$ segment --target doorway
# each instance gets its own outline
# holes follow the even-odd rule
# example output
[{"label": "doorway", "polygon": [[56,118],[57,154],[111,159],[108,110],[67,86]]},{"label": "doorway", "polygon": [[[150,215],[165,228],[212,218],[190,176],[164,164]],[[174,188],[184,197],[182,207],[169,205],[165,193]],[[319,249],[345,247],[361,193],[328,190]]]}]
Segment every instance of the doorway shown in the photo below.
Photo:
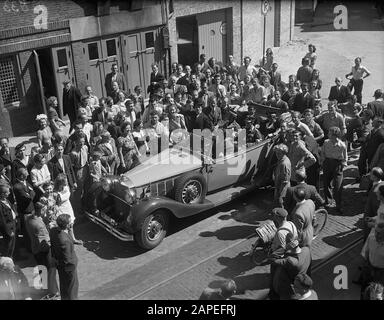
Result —
[{"label": "doorway", "polygon": [[188,65],[192,67],[199,59],[199,54],[198,31],[198,26],[197,22],[196,15],[189,16],[176,18],[177,40],[178,62],[184,65]]},{"label": "doorway", "polygon": [[36,51],[39,58],[39,63],[44,90],[45,99],[51,97],[49,96],[54,96],[58,97],[57,92],[56,81],[51,52],[51,48],[46,48],[37,50]]}]

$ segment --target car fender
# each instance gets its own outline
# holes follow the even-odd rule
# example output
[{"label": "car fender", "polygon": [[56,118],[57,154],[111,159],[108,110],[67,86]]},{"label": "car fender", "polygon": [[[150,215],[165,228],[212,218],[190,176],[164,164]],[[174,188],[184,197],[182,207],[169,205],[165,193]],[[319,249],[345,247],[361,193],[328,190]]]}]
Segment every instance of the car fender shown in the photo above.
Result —
[{"label": "car fender", "polygon": [[185,204],[166,197],[159,196],[157,197],[152,197],[147,200],[141,200],[136,204],[131,207],[131,225],[133,230],[138,231],[141,227],[144,220],[147,216],[158,210],[165,210],[173,215],[178,218],[182,218],[197,214],[197,213],[208,210],[214,208],[214,203],[207,201],[202,204]]}]

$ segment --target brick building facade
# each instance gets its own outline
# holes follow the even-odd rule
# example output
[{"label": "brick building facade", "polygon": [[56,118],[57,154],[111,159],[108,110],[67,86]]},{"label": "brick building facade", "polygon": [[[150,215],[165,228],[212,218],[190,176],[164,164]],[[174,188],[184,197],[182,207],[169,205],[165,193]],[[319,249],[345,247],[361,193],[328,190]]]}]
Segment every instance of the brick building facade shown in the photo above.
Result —
[{"label": "brick building facade", "polygon": [[[257,0],[239,0],[231,1],[221,0],[204,2],[197,0],[174,0],[173,12],[169,19],[169,26],[170,40],[172,44],[171,51],[171,61],[178,61],[183,64],[189,64],[193,61],[197,61],[200,53],[206,53],[207,58],[214,56],[218,60],[226,64],[229,54],[233,55],[236,61],[240,62],[244,56],[250,56],[256,64],[263,55],[263,49],[277,47],[292,39],[294,26],[295,0],[271,0],[267,1]],[[262,8],[265,4],[269,7],[265,18],[262,12]],[[211,46],[208,45],[211,40]]]},{"label": "brick building facade", "polygon": [[162,70],[165,66],[167,56],[162,45],[162,31],[167,22],[166,6],[168,1],[162,0],[121,0],[99,1],[77,0],[72,1],[48,0],[13,1],[3,0],[0,3],[0,136],[16,136],[36,131],[35,115],[45,111],[45,98],[52,95],[58,97],[61,105],[62,89],[62,81],[69,79],[84,93],[85,86],[90,84],[98,96],[106,96],[104,80],[113,63],[117,63],[121,72],[125,76],[128,87],[126,91],[132,90],[134,86],[140,85],[144,88],[148,85],[152,62],[158,62]]},{"label": "brick building facade", "polygon": [[[205,52],[209,57],[213,56],[224,64],[229,54],[233,54],[239,63],[245,55],[250,55],[256,64],[266,48],[279,46],[292,38],[294,21],[294,0],[236,0],[232,1],[220,0],[214,1],[192,0],[112,0],[106,1],[72,0],[65,1],[57,0],[0,0],[0,136],[16,136],[35,131],[36,127],[35,118],[37,114],[46,111],[45,98],[52,95],[57,96],[61,106],[62,98],[62,81],[69,79],[84,93],[85,86],[89,84],[97,96],[106,96],[104,80],[113,63],[117,63],[126,80],[128,87],[125,91],[131,91],[137,85],[142,85],[144,92],[149,83],[152,62],[158,62],[161,72],[168,76],[171,62],[178,61],[184,64],[190,64],[197,61],[200,53]],[[261,12],[264,1],[268,4],[268,13],[265,18]]]}]

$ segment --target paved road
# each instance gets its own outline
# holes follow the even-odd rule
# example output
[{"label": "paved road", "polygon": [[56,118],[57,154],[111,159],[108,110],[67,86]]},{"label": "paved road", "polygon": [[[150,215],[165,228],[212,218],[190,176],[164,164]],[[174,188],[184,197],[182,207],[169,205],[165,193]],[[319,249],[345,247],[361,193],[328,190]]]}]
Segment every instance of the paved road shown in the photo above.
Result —
[{"label": "paved road", "polygon": [[[166,238],[160,246],[149,252],[144,252],[133,244],[119,241],[97,226],[87,222],[75,226],[76,235],[86,243],[83,247],[75,247],[79,258],[80,299],[196,299],[206,286],[215,287],[223,279],[234,278],[240,287],[241,297],[248,298],[264,298],[268,281],[268,267],[260,268],[252,268],[244,254],[250,247],[252,240],[246,238],[253,233],[255,221],[264,220],[270,208],[271,192],[267,190],[261,190],[241,199],[197,217],[191,217],[178,223],[172,234]],[[383,32],[374,30],[348,32],[319,30],[300,27],[297,40],[279,50],[275,55],[285,78],[291,73],[295,73],[302,57],[305,53],[307,43],[312,42],[318,46],[318,65],[324,81],[323,96],[327,96],[335,74],[342,75],[349,72],[354,56],[363,55],[363,63],[374,72],[366,81],[364,92],[364,102],[369,101],[371,93],[378,87],[383,87],[383,73],[377,71],[383,69],[384,63],[381,53],[384,49]],[[354,182],[356,154],[351,160],[352,164],[346,171],[344,199],[344,215],[340,216],[330,212],[330,221],[322,236],[314,244],[314,259],[316,263],[329,254],[343,247],[361,235],[360,226],[360,214],[365,201],[364,194]],[[326,278],[315,278],[315,286],[319,291],[320,297],[331,298],[340,298],[339,292],[331,292],[329,285],[333,280],[330,269],[322,274]],[[352,9],[353,17],[359,12],[366,15],[360,19],[366,24],[369,18],[373,14],[370,5],[360,4],[359,11]],[[22,264],[27,275],[31,275],[31,261],[26,261]],[[355,298],[356,294],[348,289],[343,297]]]}]

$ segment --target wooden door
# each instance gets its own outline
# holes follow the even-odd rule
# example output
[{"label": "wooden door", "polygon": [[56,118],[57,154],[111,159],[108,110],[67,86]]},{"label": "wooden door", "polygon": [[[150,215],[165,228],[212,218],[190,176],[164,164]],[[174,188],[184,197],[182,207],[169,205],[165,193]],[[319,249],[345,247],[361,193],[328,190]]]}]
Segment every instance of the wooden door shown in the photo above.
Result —
[{"label": "wooden door", "polygon": [[63,85],[63,81],[68,80],[75,84],[74,73],[73,68],[71,48],[70,46],[52,48],[52,59],[55,72],[56,83],[58,98],[57,96],[59,102],[61,115],[62,115],[62,101]]},{"label": "wooden door", "polygon": [[[141,35],[141,48],[140,55],[141,53],[142,63],[144,88],[148,87],[150,83],[150,75],[152,71],[151,65],[155,62],[155,47],[156,31],[150,31],[146,32],[142,32]],[[147,94],[147,90],[145,90],[146,95]]]},{"label": "wooden door", "polygon": [[101,45],[99,41],[95,41],[84,44],[85,48],[85,53],[88,60],[88,71],[86,76],[88,83],[92,88],[95,95],[99,97],[102,97],[106,95],[106,92],[104,84],[105,79],[104,74],[103,58],[102,56]]},{"label": "wooden door", "polygon": [[[118,66],[120,74],[121,73],[123,73],[123,69],[121,61],[120,47],[120,43],[119,38],[112,38],[108,39],[102,39],[101,42],[102,55],[103,59],[102,58],[105,75],[111,72],[111,69],[112,65],[116,63]],[[127,88],[119,88],[122,90],[127,91]]]},{"label": "wooden door", "polygon": [[132,92],[134,91],[134,87],[138,85],[142,87],[142,91],[146,93],[147,89],[144,85],[142,62],[141,51],[141,38],[139,33],[135,34],[127,35],[123,35],[124,47],[123,53],[125,57],[125,66],[124,64],[127,79],[128,89]]},{"label": "wooden door", "polygon": [[215,11],[203,13],[196,16],[198,25],[198,29],[199,55],[205,53],[208,61],[209,58],[214,57],[217,62],[225,62],[226,56],[226,21],[225,10],[218,10],[220,11]]}]

